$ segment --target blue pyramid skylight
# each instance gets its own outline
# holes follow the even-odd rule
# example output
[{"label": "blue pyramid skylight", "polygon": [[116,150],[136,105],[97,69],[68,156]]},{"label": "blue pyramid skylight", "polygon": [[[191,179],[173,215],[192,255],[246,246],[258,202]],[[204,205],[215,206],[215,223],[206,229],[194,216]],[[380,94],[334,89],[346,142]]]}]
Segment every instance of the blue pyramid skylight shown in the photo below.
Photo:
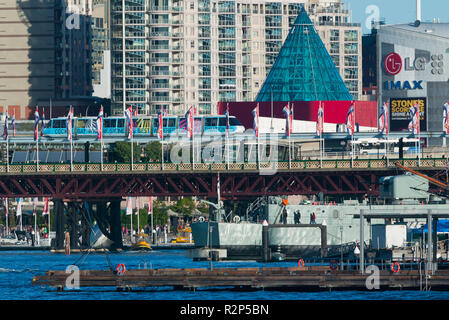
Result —
[{"label": "blue pyramid skylight", "polygon": [[352,96],[343,81],[334,63],[326,49],[307,13],[303,7],[296,19],[265,81],[256,98],[256,101],[264,102],[273,100],[274,101],[332,101],[339,100],[348,101],[353,100]]}]

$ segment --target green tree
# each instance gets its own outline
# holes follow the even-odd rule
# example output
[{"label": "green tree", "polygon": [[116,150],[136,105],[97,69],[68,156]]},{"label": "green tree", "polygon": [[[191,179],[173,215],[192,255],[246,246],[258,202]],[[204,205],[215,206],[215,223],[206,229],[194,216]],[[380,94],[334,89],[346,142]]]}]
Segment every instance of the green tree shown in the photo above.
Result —
[{"label": "green tree", "polygon": [[[156,225],[164,225],[167,223],[168,219],[168,208],[164,201],[154,201],[153,204],[153,215],[154,213],[153,224]],[[148,224],[152,223],[151,222],[151,217],[148,217]]]},{"label": "green tree", "polygon": [[161,143],[158,141],[153,141],[153,142],[146,144],[144,151],[145,157],[144,155],[143,161],[146,162],[161,162]]},{"label": "green tree", "polygon": [[[114,143],[112,147],[111,148],[110,155],[110,159],[112,162],[116,161],[120,163],[124,163],[123,162],[127,163],[131,162],[131,143],[129,142],[123,141],[119,141],[115,143]],[[140,149],[137,143],[133,143],[134,160],[135,162],[139,161],[140,155]]]},{"label": "green tree", "polygon": [[177,213],[182,216],[191,216],[195,209],[195,204],[191,197],[183,197],[177,201],[175,205],[171,206],[171,210]]}]

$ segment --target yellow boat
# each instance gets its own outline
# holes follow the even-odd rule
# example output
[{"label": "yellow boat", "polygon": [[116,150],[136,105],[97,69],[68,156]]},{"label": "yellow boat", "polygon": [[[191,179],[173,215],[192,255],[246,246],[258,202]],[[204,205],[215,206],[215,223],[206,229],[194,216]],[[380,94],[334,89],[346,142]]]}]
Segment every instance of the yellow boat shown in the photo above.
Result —
[{"label": "yellow boat", "polygon": [[149,243],[142,238],[146,236],[146,234],[139,234],[138,236],[139,238],[137,242],[133,244],[132,245],[132,250],[144,250],[149,251],[147,250],[152,250],[152,249]]},{"label": "yellow boat", "polygon": [[171,242],[174,243],[193,243],[192,232],[191,227],[178,227],[177,231],[177,235],[176,239],[172,239]]}]

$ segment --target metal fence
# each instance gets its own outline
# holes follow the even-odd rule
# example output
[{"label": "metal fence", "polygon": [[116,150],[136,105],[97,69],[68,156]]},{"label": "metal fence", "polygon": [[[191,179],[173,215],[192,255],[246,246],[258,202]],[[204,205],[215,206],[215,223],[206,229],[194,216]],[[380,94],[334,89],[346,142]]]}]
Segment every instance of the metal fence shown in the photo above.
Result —
[{"label": "metal fence", "polygon": [[185,171],[219,172],[226,171],[230,172],[247,171],[274,170],[280,171],[297,170],[301,171],[306,170],[314,171],[321,170],[360,170],[383,169],[395,168],[397,162],[409,168],[434,169],[447,169],[447,158],[417,158],[414,159],[325,159],[262,162],[226,163],[134,163],[72,163],[62,163],[16,164],[0,164],[0,173],[20,174],[21,173],[68,173],[66,172],[82,173],[87,172],[92,173],[105,172],[103,173],[120,172],[148,172]]}]

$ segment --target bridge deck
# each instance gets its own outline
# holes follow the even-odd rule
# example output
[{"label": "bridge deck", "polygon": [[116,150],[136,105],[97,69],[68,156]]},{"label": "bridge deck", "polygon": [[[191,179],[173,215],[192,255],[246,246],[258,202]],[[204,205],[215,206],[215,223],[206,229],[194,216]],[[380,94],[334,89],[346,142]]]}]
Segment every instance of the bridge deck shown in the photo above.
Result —
[{"label": "bridge deck", "polygon": [[13,175],[30,173],[35,174],[55,174],[80,173],[84,174],[89,173],[99,174],[124,173],[154,173],[187,172],[191,171],[200,172],[246,172],[251,171],[255,172],[262,171],[272,172],[283,171],[311,171],[382,170],[396,168],[395,162],[398,162],[404,166],[411,168],[424,169],[446,169],[447,163],[447,158],[396,159],[387,159],[327,159],[320,161],[319,159],[311,160],[277,161],[269,162],[221,163],[163,163],[133,163],[131,169],[131,163],[105,163],[102,165],[99,163],[72,163],[60,163],[18,164],[0,164],[0,173]]}]

